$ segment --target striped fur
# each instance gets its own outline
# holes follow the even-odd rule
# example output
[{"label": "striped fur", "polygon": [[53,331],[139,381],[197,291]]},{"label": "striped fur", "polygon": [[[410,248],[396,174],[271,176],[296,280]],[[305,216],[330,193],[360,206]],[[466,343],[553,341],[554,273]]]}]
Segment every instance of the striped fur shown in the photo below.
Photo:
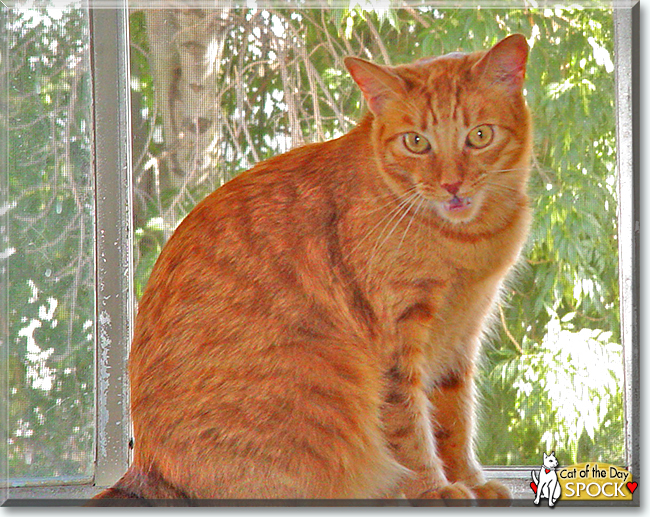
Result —
[{"label": "striped fur", "polygon": [[[106,498],[383,498],[400,496],[434,498],[509,497],[505,487],[485,481],[472,451],[473,407],[473,373],[481,334],[505,276],[516,261],[525,240],[530,218],[526,190],[531,144],[531,122],[521,90],[528,46],[523,37],[515,34],[486,52],[448,55],[396,67],[382,67],[351,58],[345,62],[369,103],[370,111],[355,129],[337,140],[308,145],[263,162],[211,194],[186,217],[162,251],[140,304],[130,359],[131,400],[135,435],[134,464],[116,486],[99,496]],[[430,151],[417,155],[404,146],[404,133],[415,132],[430,143]],[[468,145],[468,132],[481,125],[491,126],[478,136],[494,135],[483,149]]]}]

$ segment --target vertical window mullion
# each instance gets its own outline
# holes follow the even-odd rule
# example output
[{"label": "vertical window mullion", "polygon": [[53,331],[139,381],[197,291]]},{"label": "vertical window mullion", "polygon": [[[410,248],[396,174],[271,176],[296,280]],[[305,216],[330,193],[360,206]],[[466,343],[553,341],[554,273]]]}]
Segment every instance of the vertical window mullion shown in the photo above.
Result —
[{"label": "vertical window mullion", "polygon": [[96,334],[97,414],[95,483],[99,486],[111,485],[127,470],[129,460],[128,442],[130,434],[129,401],[127,370],[128,351],[132,333],[132,233],[131,142],[128,31],[128,12],[125,6],[117,9],[91,9],[91,27],[93,70],[96,204],[96,268],[97,290],[96,299],[97,323]]},{"label": "vertical window mullion", "polygon": [[627,465],[635,478],[639,475],[640,448],[639,443],[640,434],[639,405],[640,388],[639,333],[638,310],[639,302],[639,199],[634,187],[639,185],[638,141],[639,135],[639,52],[639,2],[632,7],[614,7],[616,72],[618,198],[619,281],[620,291],[621,331],[624,354],[624,383],[626,454]]}]

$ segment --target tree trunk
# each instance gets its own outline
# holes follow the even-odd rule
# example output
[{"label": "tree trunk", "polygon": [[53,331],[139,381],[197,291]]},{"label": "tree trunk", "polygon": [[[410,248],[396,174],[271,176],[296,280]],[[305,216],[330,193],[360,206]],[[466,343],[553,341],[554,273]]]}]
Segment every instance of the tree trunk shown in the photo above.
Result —
[{"label": "tree trunk", "polygon": [[177,218],[184,213],[178,208],[188,191],[189,187],[199,181],[218,159],[219,125],[217,120],[219,115],[219,96],[216,88],[223,48],[228,12],[223,10],[179,9],[152,9],[145,11],[146,28],[151,50],[150,58],[157,102],[162,116],[165,150],[158,164],[160,193],[171,193],[170,202],[162,207],[166,233],[176,226]]}]

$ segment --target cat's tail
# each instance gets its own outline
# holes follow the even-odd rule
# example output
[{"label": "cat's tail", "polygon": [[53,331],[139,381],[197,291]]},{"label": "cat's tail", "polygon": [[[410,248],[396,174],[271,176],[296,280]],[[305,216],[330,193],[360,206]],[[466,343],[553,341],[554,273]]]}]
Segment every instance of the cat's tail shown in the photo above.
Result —
[{"label": "cat's tail", "polygon": [[537,485],[539,484],[538,481],[535,470],[531,471],[531,475],[534,483]]},{"label": "cat's tail", "polygon": [[154,469],[150,469],[145,473],[136,465],[132,465],[122,477],[111,487],[104,490],[89,501],[85,506],[168,506],[187,506],[190,498],[187,494],[173,486],[167,481]]}]

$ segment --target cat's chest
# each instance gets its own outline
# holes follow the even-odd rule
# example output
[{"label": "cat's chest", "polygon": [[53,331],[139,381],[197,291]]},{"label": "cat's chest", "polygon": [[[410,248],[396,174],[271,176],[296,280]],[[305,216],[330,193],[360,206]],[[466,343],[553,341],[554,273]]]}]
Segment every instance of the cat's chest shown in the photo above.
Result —
[{"label": "cat's chest", "polygon": [[478,312],[483,312],[484,307],[491,303],[498,288],[502,275],[494,271],[477,271],[441,264],[437,268],[428,270],[423,267],[415,277],[407,278],[396,275],[379,289],[377,303],[382,307],[382,311],[396,327],[415,319],[421,322],[426,322],[429,327],[447,323],[458,326],[460,322]]},{"label": "cat's chest", "polygon": [[451,370],[463,369],[470,364],[474,355],[477,339],[482,330],[485,318],[494,302],[501,284],[503,275],[499,272],[484,273],[441,263],[433,270],[421,266],[417,278],[404,278],[397,274],[377,291],[374,300],[382,322],[387,347],[394,350],[406,347],[419,349],[427,365],[426,374],[431,383]]}]

